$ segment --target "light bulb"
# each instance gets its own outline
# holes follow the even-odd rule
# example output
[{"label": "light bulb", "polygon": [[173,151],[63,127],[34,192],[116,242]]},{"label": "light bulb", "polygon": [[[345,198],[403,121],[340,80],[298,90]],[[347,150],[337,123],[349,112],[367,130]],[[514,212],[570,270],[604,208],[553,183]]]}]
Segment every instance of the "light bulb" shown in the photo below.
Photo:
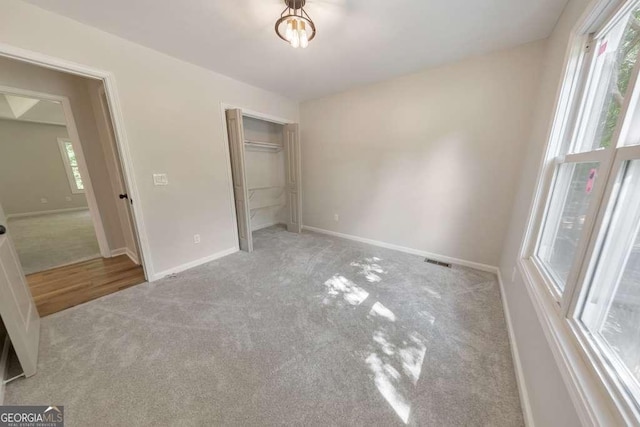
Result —
[{"label": "light bulb", "polygon": [[291,46],[297,49],[300,45],[300,37],[298,29],[298,22],[297,20],[293,20],[292,27],[292,37],[290,41]]},{"label": "light bulb", "polygon": [[292,21],[291,19],[287,21],[285,37],[287,41],[291,42],[293,35],[293,19]]},{"label": "light bulb", "polygon": [[293,34],[291,42],[290,42],[292,47],[297,48],[300,46],[300,37],[298,31],[295,31]]},{"label": "light bulb", "polygon": [[308,37],[306,30],[306,26],[304,22],[301,22],[299,32],[298,30],[299,36],[300,45],[302,48],[306,48],[309,44]]}]

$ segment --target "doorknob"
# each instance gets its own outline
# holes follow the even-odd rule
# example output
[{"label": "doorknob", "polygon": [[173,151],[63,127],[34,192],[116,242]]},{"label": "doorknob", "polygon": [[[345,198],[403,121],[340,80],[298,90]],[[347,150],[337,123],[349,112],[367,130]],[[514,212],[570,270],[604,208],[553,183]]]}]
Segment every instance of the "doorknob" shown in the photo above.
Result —
[{"label": "doorknob", "polygon": [[119,194],[119,198],[122,199],[128,199],[128,194],[126,193],[122,194]]},{"label": "doorknob", "polygon": [[4,225],[0,225],[0,235],[4,235],[6,232],[6,227]]}]

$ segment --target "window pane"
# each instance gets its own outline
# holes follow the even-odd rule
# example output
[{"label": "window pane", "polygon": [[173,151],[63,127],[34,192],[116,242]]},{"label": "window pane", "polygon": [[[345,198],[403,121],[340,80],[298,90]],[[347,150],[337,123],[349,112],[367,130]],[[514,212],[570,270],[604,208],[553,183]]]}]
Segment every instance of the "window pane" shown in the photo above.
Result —
[{"label": "window pane", "polygon": [[600,40],[595,44],[595,62],[589,103],[591,107],[583,129],[579,134],[574,152],[583,152],[608,147],[615,143],[613,139],[619,118],[622,105],[627,93],[640,50],[640,7],[634,10],[627,18],[622,20]]},{"label": "window pane", "polygon": [[70,141],[65,141],[64,146],[67,156],[69,160],[69,163],[75,184],[78,190],[84,190],[84,187],[79,168],[76,156],[72,145]]},{"label": "window pane", "polygon": [[69,142],[65,142],[65,146],[70,163],[71,166],[74,167],[78,166],[76,156],[71,143]]},{"label": "window pane", "polygon": [[[603,354],[610,358],[623,380],[631,383],[629,388],[637,390],[640,379],[640,159],[628,164],[620,180],[621,185],[604,242],[580,317],[583,323],[604,349]],[[640,396],[635,397],[640,400]]]},{"label": "window pane", "polygon": [[538,257],[542,262],[560,290],[564,290],[565,285],[576,254],[586,216],[591,199],[599,165],[596,161],[589,163],[573,163],[563,164],[559,166],[550,204],[537,253]]},{"label": "window pane", "polygon": [[79,169],[77,166],[72,166],[72,170],[74,179],[78,190],[83,190],[84,186],[82,180]]}]

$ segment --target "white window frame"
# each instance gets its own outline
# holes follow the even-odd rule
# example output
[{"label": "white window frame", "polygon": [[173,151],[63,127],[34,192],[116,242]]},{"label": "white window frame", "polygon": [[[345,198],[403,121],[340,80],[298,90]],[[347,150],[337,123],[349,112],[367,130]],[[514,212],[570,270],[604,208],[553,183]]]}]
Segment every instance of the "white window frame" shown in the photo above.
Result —
[{"label": "white window frame", "polygon": [[[64,166],[65,172],[67,176],[70,188],[72,194],[85,194],[85,189],[78,188],[69,159],[67,151],[65,146],[67,143],[72,144],[73,148],[72,140],[68,138],[57,138],[58,145]],[[83,184],[84,186],[84,179]],[[75,153],[75,147],[74,150]]]},{"label": "white window frame", "polygon": [[[595,0],[573,30],[565,60],[565,70],[559,91],[546,151],[539,171],[536,189],[527,228],[519,254],[518,266],[558,365],[583,423],[589,425],[640,424],[640,403],[632,399],[619,379],[615,369],[600,352],[583,324],[574,318],[574,314],[581,305],[586,289],[581,289],[594,268],[590,261],[594,252],[598,249],[604,234],[601,225],[605,221],[606,209],[614,192],[615,178],[626,159],[640,158],[640,146],[618,147],[614,144],[607,148],[596,151],[559,156],[567,132],[579,132],[575,125],[582,115],[590,111],[590,105],[573,106],[582,99],[593,71],[595,48],[592,42],[608,31],[617,20],[638,4],[639,0]],[[559,163],[593,162],[600,162],[599,174],[592,192],[592,198],[583,227],[583,233],[576,251],[576,260],[568,276],[563,293],[557,288],[555,279],[536,255]],[[628,117],[625,113],[640,97],[640,85],[633,77],[629,85],[625,104],[621,109],[619,122],[612,140],[617,142],[629,129]],[[635,65],[635,77],[640,69],[640,60]]]}]

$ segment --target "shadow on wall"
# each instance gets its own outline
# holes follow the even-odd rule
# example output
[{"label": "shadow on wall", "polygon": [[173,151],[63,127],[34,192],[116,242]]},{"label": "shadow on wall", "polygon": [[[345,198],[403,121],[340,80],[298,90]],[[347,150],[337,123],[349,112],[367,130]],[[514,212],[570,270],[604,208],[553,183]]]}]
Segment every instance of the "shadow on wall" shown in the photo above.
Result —
[{"label": "shadow on wall", "polygon": [[[342,275],[336,274],[324,283],[326,292],[322,301],[323,305],[342,310],[355,309],[358,317],[365,316],[368,322],[361,322],[367,330],[359,331],[370,335],[364,347],[356,349],[356,353],[370,372],[375,387],[401,420],[407,425],[411,412],[411,399],[420,376],[427,347],[426,339],[416,331],[404,327],[393,312],[379,301],[374,301],[369,292]],[[383,281],[382,276],[387,273],[380,265],[381,258],[374,257],[350,263],[361,270],[357,273],[371,283]],[[429,321],[432,326],[436,319],[430,315]]]}]

